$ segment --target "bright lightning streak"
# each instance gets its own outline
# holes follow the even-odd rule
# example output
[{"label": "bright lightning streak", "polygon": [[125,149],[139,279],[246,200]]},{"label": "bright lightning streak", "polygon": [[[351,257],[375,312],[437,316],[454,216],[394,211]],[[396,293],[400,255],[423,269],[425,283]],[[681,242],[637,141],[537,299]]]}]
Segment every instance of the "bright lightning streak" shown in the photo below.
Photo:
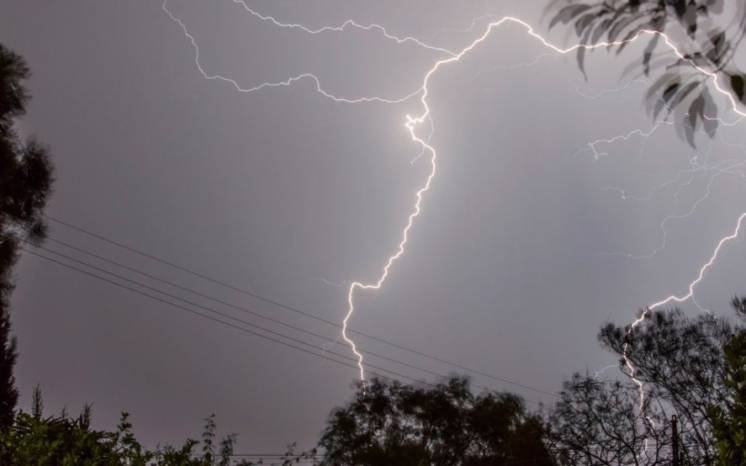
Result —
[{"label": "bright lightning streak", "polygon": [[[708,269],[711,268],[717,259],[720,252],[725,244],[737,238],[740,234],[743,223],[746,218],[746,211],[738,219],[737,224],[733,232],[719,241],[709,260],[700,268],[698,276],[688,286],[687,293],[679,296],[675,295],[671,295],[659,301],[649,305],[647,310],[653,310],[659,307],[672,303],[683,303],[694,296],[694,289],[703,279]],[[637,322],[639,326],[639,318]]]},{"label": "bright lightning streak", "polygon": [[597,146],[601,144],[609,145],[621,141],[628,141],[634,136],[639,136],[644,139],[646,139],[653,135],[663,124],[672,124],[665,120],[659,120],[651,129],[647,130],[639,129],[635,129],[623,135],[617,135],[610,138],[598,139],[587,143],[588,148],[592,151],[595,160],[598,160],[602,157],[610,155],[606,151],[600,152],[598,151]]},{"label": "bright lightning streak", "polygon": [[[680,295],[671,295],[659,301],[647,306],[640,315],[630,326],[627,331],[627,337],[629,337],[636,327],[640,325],[646,319],[650,312],[660,307],[673,303],[682,303],[690,299],[693,299],[696,286],[703,280],[707,270],[713,266],[725,244],[737,238],[740,234],[742,226],[746,217],[746,211],[738,219],[737,224],[733,232],[719,241],[714,251],[709,259],[700,269],[698,275],[693,281],[689,283],[686,294]],[[644,383],[636,377],[637,370],[629,357],[628,351],[630,343],[626,342],[623,348],[623,357],[630,377],[639,388],[639,407],[641,412],[644,412],[645,396]],[[651,418],[647,418],[651,425],[655,425]]]},{"label": "bright lightning streak", "polygon": [[[487,39],[493,30],[507,23],[514,23],[524,28],[528,34],[556,53],[563,54],[571,53],[579,49],[592,49],[619,45],[635,41],[644,35],[652,35],[661,37],[669,48],[682,60],[686,60],[683,54],[667,35],[659,31],[651,30],[642,30],[628,40],[599,42],[592,44],[578,44],[565,48],[554,45],[535,31],[530,24],[516,17],[506,16],[497,21],[489,23],[484,33],[455,55],[448,58],[437,61],[424,76],[420,101],[424,111],[418,116],[414,117],[407,115],[406,127],[412,140],[430,153],[431,170],[424,185],[417,191],[414,207],[402,232],[402,238],[394,254],[388,258],[379,277],[373,282],[354,281],[348,289],[348,308],[343,321],[342,335],[358,359],[359,374],[361,381],[365,380],[364,360],[355,343],[347,334],[348,324],[355,311],[354,299],[356,290],[380,290],[387,278],[392,266],[404,253],[414,220],[420,215],[423,196],[430,188],[437,169],[437,152],[434,147],[417,135],[415,128],[431,117],[431,110],[427,100],[430,91],[428,85],[432,77],[442,66],[457,62]],[[694,68],[711,78],[717,91],[729,98],[733,111],[745,117],[746,113],[739,110],[737,101],[731,94],[720,86],[717,74],[702,68],[690,61]],[[625,353],[625,359],[631,367],[631,363]],[[639,325],[643,316],[634,325]],[[643,383],[635,379],[641,387]]]},{"label": "bright lightning streak", "polygon": [[[267,82],[251,87],[243,87],[234,79],[206,72],[200,62],[200,50],[195,38],[188,30],[185,24],[167,9],[167,0],[163,0],[162,10],[180,26],[184,35],[190,40],[195,52],[195,63],[199,71],[205,79],[222,81],[231,84],[238,92],[249,93],[268,88],[289,86],[303,79],[310,79],[314,81],[317,93],[338,103],[379,103],[394,104],[403,102],[419,94],[423,112],[415,118],[407,114],[405,125],[412,141],[420,146],[424,152],[430,153],[430,171],[423,186],[416,191],[414,205],[401,234],[401,239],[396,250],[387,260],[378,278],[369,282],[353,281],[348,290],[348,308],[343,321],[342,337],[356,356],[361,381],[365,381],[364,360],[355,343],[348,335],[348,326],[355,310],[355,295],[357,290],[379,290],[384,284],[394,263],[403,256],[415,221],[421,212],[424,195],[429,191],[437,171],[437,152],[433,146],[427,141],[418,136],[416,129],[426,121],[431,121],[431,110],[427,101],[430,91],[428,86],[433,76],[442,66],[458,62],[488,38],[492,31],[506,23],[517,24],[525,29],[526,33],[557,54],[568,54],[580,49],[606,48],[636,41],[644,35],[659,36],[678,58],[689,63],[692,67],[712,80],[714,88],[728,100],[732,111],[741,117],[746,117],[746,113],[739,109],[739,104],[735,97],[720,85],[718,74],[703,68],[687,58],[664,32],[653,30],[642,30],[629,39],[576,45],[564,48],[555,45],[536,32],[530,24],[516,17],[507,16],[488,24],[484,33],[457,53],[429,45],[411,37],[399,38],[390,34],[381,26],[375,24],[364,26],[349,20],[338,26],[327,26],[315,30],[299,24],[283,23],[271,16],[262,15],[251,9],[242,0],[233,0],[235,4],[240,4],[251,14],[278,27],[299,29],[309,34],[317,34],[328,31],[343,31],[348,25],[363,30],[378,30],[388,39],[392,39],[399,43],[412,42],[426,49],[447,54],[448,58],[437,60],[425,74],[420,88],[402,97],[397,98],[367,97],[348,98],[335,96],[323,88],[317,76],[306,72],[279,82]],[[697,278],[689,284],[688,292],[682,296],[672,295],[647,307],[641,315],[631,324],[628,334],[643,322],[649,312],[661,306],[674,302],[680,303],[693,298],[695,288],[702,280],[706,272],[715,262],[722,247],[728,242],[738,237],[746,214],[739,217],[736,229],[732,234],[721,239],[710,259],[700,270]],[[625,344],[623,355],[630,376],[640,388],[640,410],[644,410],[644,384],[635,377],[636,369],[628,357],[628,344]],[[638,129],[620,139],[627,139],[635,134],[647,137],[648,133]],[[651,134],[661,125],[659,121],[651,130]],[[617,139],[596,142],[613,142]],[[595,156],[599,155],[592,144]]]},{"label": "bright lightning streak", "polygon": [[[402,232],[402,238],[395,253],[389,257],[380,276],[375,282],[369,283],[354,281],[348,289],[348,309],[342,324],[342,336],[358,359],[358,365],[360,380],[365,382],[365,374],[363,362],[363,355],[358,351],[355,343],[347,334],[349,321],[355,311],[354,298],[356,290],[377,290],[382,287],[394,263],[404,254],[410,231],[414,224],[414,219],[420,215],[423,195],[429,190],[437,169],[436,161],[437,154],[434,148],[427,142],[416,135],[415,130],[416,126],[426,119],[429,114],[429,108],[427,113],[415,119],[409,117],[406,126],[413,141],[421,145],[423,149],[431,154],[430,161],[430,170],[425,183],[416,193],[416,200],[413,211],[409,215],[407,223]],[[423,102],[426,97],[427,90],[423,96]]]},{"label": "bright lightning streak", "polygon": [[382,26],[378,24],[361,25],[353,20],[349,19],[345,21],[339,26],[325,26],[320,28],[314,29],[309,28],[304,25],[295,23],[284,23],[272,16],[262,14],[252,9],[242,0],[233,0],[233,3],[240,5],[250,14],[264,21],[270,22],[279,28],[298,29],[306,33],[313,35],[328,32],[343,32],[349,26],[362,30],[367,31],[377,30],[387,39],[394,41],[398,44],[403,44],[409,42],[413,43],[422,48],[451,56],[455,55],[453,51],[440,47],[429,45],[420,40],[410,36],[400,37],[391,34]]},{"label": "bright lightning streak", "polygon": [[405,102],[420,93],[421,88],[399,98],[384,98],[376,96],[367,96],[352,98],[339,97],[326,91],[322,86],[318,77],[312,73],[303,73],[280,81],[272,82],[266,82],[250,87],[244,87],[234,79],[218,74],[212,74],[207,72],[203,67],[200,60],[200,49],[195,38],[190,32],[184,22],[173,14],[167,7],[168,0],[164,0],[160,8],[169,16],[169,18],[179,25],[184,35],[191,43],[195,53],[194,58],[195,65],[204,79],[220,81],[230,84],[237,92],[244,93],[251,93],[265,89],[281,87],[288,87],[299,81],[306,79],[312,80],[315,84],[315,90],[321,95],[338,103],[356,104],[361,103],[378,103],[393,104]]},{"label": "bright lightning streak", "polygon": [[[683,187],[691,185],[699,172],[705,172],[711,169],[705,165],[701,167],[692,162],[692,168],[682,170],[678,171],[675,177],[653,188],[644,196],[640,196],[628,194],[626,190],[619,187],[611,186],[602,187],[600,191],[610,192],[614,192],[618,194],[622,200],[627,201],[629,200],[641,202],[646,202],[651,200],[658,193],[663,191],[671,186],[677,186],[677,195]],[[681,181],[684,175],[690,175],[688,181]],[[609,253],[615,255],[628,255],[621,253]]]},{"label": "bright lightning streak", "polygon": [[[666,182],[665,184],[655,188],[653,192],[658,191],[671,184],[680,178],[682,173],[688,172],[692,175],[689,180],[679,185],[674,197],[678,199],[679,194],[682,189],[691,185],[695,179],[695,175],[699,172],[712,172],[707,183],[703,194],[691,204],[686,212],[680,213],[671,213],[665,216],[659,224],[658,228],[661,234],[661,238],[658,245],[651,252],[644,254],[637,254],[617,252],[618,253],[610,253],[607,255],[623,256],[633,260],[651,259],[662,251],[667,247],[668,237],[668,232],[667,225],[674,220],[680,220],[690,218],[711,195],[713,186],[717,178],[724,175],[741,175],[736,170],[745,166],[746,162],[742,161],[735,162],[732,160],[728,160],[711,167],[700,167],[680,172],[675,180]],[[630,197],[624,199],[632,199],[644,201],[650,199]],[[730,163],[730,165],[720,168],[723,163]]]}]

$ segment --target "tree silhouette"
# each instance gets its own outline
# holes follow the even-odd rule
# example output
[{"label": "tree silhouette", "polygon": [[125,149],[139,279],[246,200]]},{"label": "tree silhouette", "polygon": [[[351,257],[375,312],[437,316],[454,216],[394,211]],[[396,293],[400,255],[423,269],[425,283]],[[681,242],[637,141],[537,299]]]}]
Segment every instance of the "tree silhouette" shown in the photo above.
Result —
[{"label": "tree silhouette", "polygon": [[[549,417],[550,432],[549,443],[554,456],[562,466],[612,466],[623,465],[648,466],[665,464],[670,455],[670,433],[663,411],[647,397],[644,407],[646,415],[642,423],[639,414],[639,393],[636,384],[617,381],[604,381],[585,375],[575,374],[570,380],[565,382],[560,399]],[[646,455],[639,455],[645,449]]]},{"label": "tree silhouette", "polygon": [[22,141],[14,127],[15,120],[24,114],[29,95],[22,82],[29,77],[29,70],[21,57],[0,44],[0,427],[8,426],[12,421],[18,395],[15,385],[13,370],[16,358],[16,344],[11,335],[10,310],[10,294],[13,288],[11,270],[17,259],[19,246],[24,241],[40,241],[44,236],[46,230],[42,215],[42,211],[51,189],[52,169],[46,149],[34,140]]},{"label": "tree silhouette", "polygon": [[[726,376],[725,385],[727,394],[724,406],[711,406],[711,414],[714,420],[714,428],[721,466],[746,466],[746,330],[742,329],[725,345],[724,351]],[[746,299],[734,297],[733,304],[741,318],[746,318]]]},{"label": "tree silhouette", "polygon": [[[603,381],[577,375],[566,383],[560,399],[550,417],[552,447],[564,464],[582,465],[631,464],[652,466],[670,464],[670,418],[676,415],[682,444],[682,466],[711,466],[716,465],[722,449],[717,438],[739,442],[740,435],[746,435],[746,419],[740,416],[746,412],[745,370],[742,363],[746,360],[746,330],[731,324],[728,319],[707,314],[689,318],[678,309],[649,311],[639,325],[622,327],[610,323],[603,326],[599,334],[601,344],[619,357],[619,368],[626,374],[630,374],[625,356],[635,369],[635,379],[644,384],[644,404],[640,410],[640,391],[638,385],[629,381]],[[726,461],[729,466],[743,464]],[[733,443],[741,447],[746,443]]]},{"label": "tree silhouette", "polygon": [[[723,349],[737,332],[726,319],[706,314],[691,318],[686,317],[680,310],[648,312],[642,323],[633,329],[629,326],[622,328],[609,323],[602,328],[599,337],[603,345],[621,357],[627,344],[627,356],[636,369],[635,377],[645,383],[646,396],[663,409],[667,417],[677,414],[682,442],[688,445],[684,456],[693,464],[713,465],[717,456],[713,430],[713,421],[709,411],[711,407],[724,406],[728,397],[728,391],[725,384],[726,370]],[[620,358],[620,367],[626,367],[624,361]]]},{"label": "tree silhouette", "polygon": [[[738,0],[726,5],[725,0],[595,0],[591,1],[553,0],[547,9],[553,13],[549,28],[561,24],[570,27],[583,44],[621,41],[625,42],[609,47],[619,54],[629,46],[629,40],[644,30],[661,32],[682,39],[676,41],[684,58],[665,56],[670,50],[657,48],[662,41],[661,35],[651,35],[640,61],[627,68],[625,75],[635,71],[640,75],[649,76],[654,68],[664,70],[649,88],[646,96],[648,112],[657,120],[664,112],[666,118],[674,116],[678,133],[694,147],[696,130],[701,126],[710,137],[714,137],[718,127],[717,108],[706,84],[710,78],[694,67],[699,67],[711,73],[718,73],[722,83],[736,100],[746,104],[746,74],[737,68],[733,59],[736,49],[746,35],[746,2]],[[586,49],[580,48],[577,53],[578,65],[585,75]],[[716,23],[726,21],[725,27]]]},{"label": "tree silhouette", "polygon": [[[134,435],[128,413],[123,413],[115,431],[96,430],[92,428],[92,412],[90,406],[85,406],[77,417],[70,417],[64,412],[59,415],[45,416],[40,389],[34,391],[32,413],[21,412],[17,414],[13,425],[0,431],[0,463],[4,466],[230,466],[254,466],[261,464],[244,460],[234,461],[235,434],[220,439],[218,452],[214,451],[216,441],[214,415],[207,418],[201,442],[188,439],[179,448],[167,445],[153,450],[143,447]],[[283,465],[290,466],[292,459],[283,459]],[[295,455],[293,459],[306,457]]]},{"label": "tree silhouette", "polygon": [[476,396],[472,393],[467,379],[454,377],[447,381],[430,387],[419,387],[375,379],[364,388],[360,384],[353,400],[346,406],[333,411],[319,444],[324,456],[321,465],[364,465],[416,466],[420,465],[467,466],[505,466],[523,464],[541,466],[550,466],[554,464],[544,444],[544,427],[540,418],[527,413],[521,399],[513,394],[486,392]]}]

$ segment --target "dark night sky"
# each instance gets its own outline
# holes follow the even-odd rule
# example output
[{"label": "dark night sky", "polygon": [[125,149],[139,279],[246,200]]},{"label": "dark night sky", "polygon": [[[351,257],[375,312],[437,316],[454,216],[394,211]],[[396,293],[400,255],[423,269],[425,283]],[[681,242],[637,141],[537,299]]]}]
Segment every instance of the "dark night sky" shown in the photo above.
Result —
[{"label": "dark night sky", "polygon": [[[597,52],[589,61],[589,82],[578,72],[574,57],[552,55],[516,25],[501,28],[458,64],[444,67],[430,83],[434,144],[439,153],[438,172],[404,254],[380,292],[360,293],[352,328],[489,373],[552,392],[574,371],[593,371],[616,362],[596,344],[596,331],[604,321],[629,322],[640,307],[686,289],[721,237],[731,232],[745,204],[746,142],[740,125],[723,128],[714,142],[703,138],[693,151],[664,123],[646,139],[633,131],[653,128],[642,103],[647,82],[620,81],[621,72],[643,49],[637,45],[619,60]],[[399,105],[336,103],[318,94],[310,80],[242,95],[227,83],[202,79],[191,44],[157,1],[94,1],[56,2],[3,0],[0,19],[0,41],[25,56],[34,73],[29,83],[34,98],[21,128],[48,143],[54,155],[57,183],[48,214],[209,276],[335,322],[343,318],[349,281],[374,279],[395,247],[429,165],[404,128],[405,115],[422,111],[415,99]],[[289,441],[312,447],[331,408],[349,399],[355,371],[183,312],[26,254],[18,265],[13,324],[19,340],[18,384],[26,407],[33,385],[40,384],[50,411],[93,403],[96,425],[112,427],[122,409],[132,413],[136,430],[147,442],[174,441],[199,434],[203,417],[215,412],[220,431],[239,433],[239,451],[282,451]],[[170,0],[169,6],[199,41],[202,67],[248,86],[314,72],[327,90],[341,96],[399,96],[415,90],[439,53],[408,43],[399,45],[378,33],[352,29],[315,35],[262,22],[233,1]],[[483,32],[487,20],[470,21],[486,13],[517,15],[545,31],[541,2],[331,2],[280,1],[249,2],[257,11],[316,28],[353,18],[361,24],[381,23],[391,32],[458,51]],[[336,345],[265,321],[264,326],[342,354],[352,354],[339,340],[339,330],[197,278],[53,223],[51,237],[337,341]],[[746,289],[742,273],[746,241],[734,240],[695,291],[700,307],[726,313],[731,296]],[[360,347],[443,374],[457,369],[360,337]],[[474,384],[518,392],[533,401],[552,401],[549,396],[475,375]],[[370,362],[422,380],[433,380],[430,374],[370,357]],[[258,323],[235,309],[169,289],[197,303]],[[603,156],[595,159],[587,142],[629,133],[628,138],[596,146]],[[50,241],[46,247],[113,269]],[[701,311],[689,301],[682,307],[692,314]],[[736,118],[723,107],[720,116],[732,122]]]}]

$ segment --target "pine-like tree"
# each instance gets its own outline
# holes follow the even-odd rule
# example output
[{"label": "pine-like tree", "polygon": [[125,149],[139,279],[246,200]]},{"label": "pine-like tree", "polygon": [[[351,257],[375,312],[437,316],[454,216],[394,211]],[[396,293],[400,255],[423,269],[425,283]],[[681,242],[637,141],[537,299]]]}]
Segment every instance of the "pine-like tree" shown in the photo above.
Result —
[{"label": "pine-like tree", "polygon": [[29,77],[29,70],[22,58],[0,44],[0,428],[11,424],[18,397],[13,372],[17,355],[15,341],[11,334],[10,309],[10,294],[13,288],[11,270],[17,259],[21,243],[25,241],[40,241],[44,237],[46,229],[42,213],[51,189],[52,179],[52,169],[48,154],[44,147],[33,140],[23,141],[16,132],[15,121],[25,113],[29,95],[22,82]]}]

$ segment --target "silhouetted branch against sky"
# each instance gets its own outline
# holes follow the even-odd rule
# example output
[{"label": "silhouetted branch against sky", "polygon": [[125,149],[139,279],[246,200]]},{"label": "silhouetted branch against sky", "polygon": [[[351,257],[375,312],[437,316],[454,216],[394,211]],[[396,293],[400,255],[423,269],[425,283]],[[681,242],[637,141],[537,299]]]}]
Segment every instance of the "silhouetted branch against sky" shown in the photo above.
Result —
[{"label": "silhouetted branch against sky", "polygon": [[[719,121],[717,107],[707,85],[709,78],[693,67],[693,65],[724,75],[723,80],[738,101],[745,102],[746,74],[735,64],[734,55],[746,32],[746,3],[738,1],[730,2],[723,0],[619,0],[591,1],[554,0],[547,9],[554,15],[549,24],[550,28],[562,25],[571,29],[582,44],[593,44],[603,40],[611,42],[630,39],[642,31],[658,31],[674,35],[685,54],[671,63],[671,56],[660,58],[667,50],[660,50],[661,36],[655,35],[650,38],[635,69],[638,76],[649,76],[655,71],[657,75],[646,96],[648,111],[653,119],[668,118],[675,112],[680,133],[690,145],[695,146],[695,135],[700,127],[712,138],[716,133]],[[579,69],[585,74],[586,49],[580,48],[576,53]],[[631,43],[626,42],[608,47],[620,55]]]}]

